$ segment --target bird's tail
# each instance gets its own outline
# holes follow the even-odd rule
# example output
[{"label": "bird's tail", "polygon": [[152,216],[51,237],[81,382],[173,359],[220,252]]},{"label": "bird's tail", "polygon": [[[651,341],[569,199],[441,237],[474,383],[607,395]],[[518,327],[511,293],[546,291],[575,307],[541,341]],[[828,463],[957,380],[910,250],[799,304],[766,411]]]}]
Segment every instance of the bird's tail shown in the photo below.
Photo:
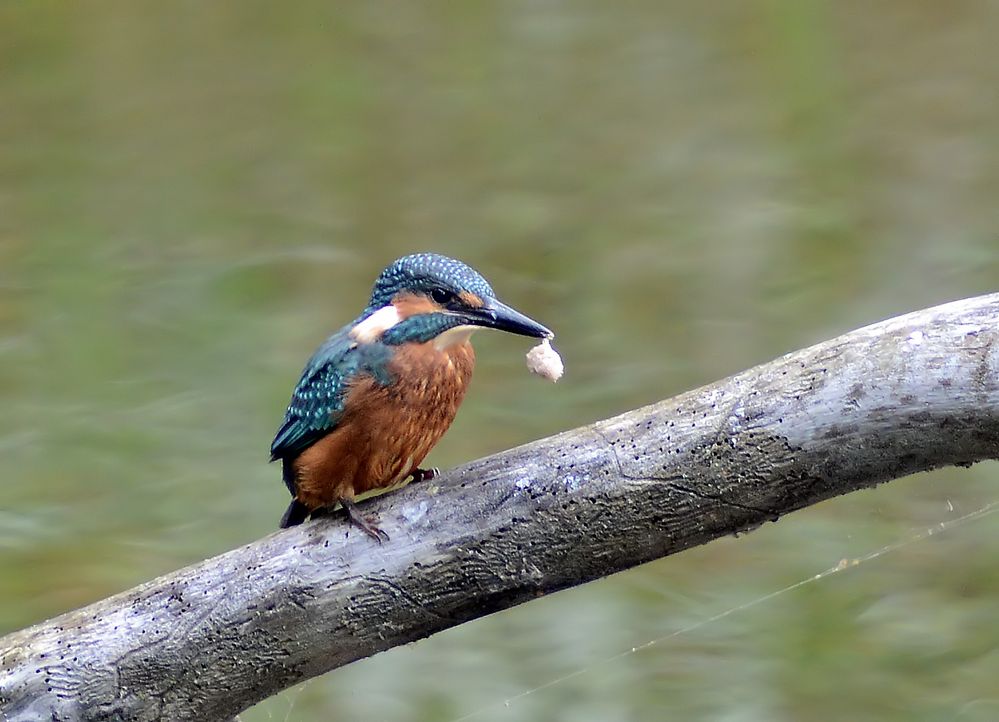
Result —
[{"label": "bird's tail", "polygon": [[[283,515],[279,525],[282,528],[286,528],[303,523],[309,515],[309,509],[294,497]],[[292,459],[288,458],[282,458],[282,465],[283,479],[293,497],[297,494],[296,474]]]},{"label": "bird's tail", "polygon": [[293,499],[281,519],[279,527],[283,529],[303,523],[309,515],[309,509],[296,499]]},{"label": "bird's tail", "polygon": [[294,463],[292,458],[285,457],[281,459],[282,463],[282,478],[292,496],[297,495],[297,474],[295,468]]}]

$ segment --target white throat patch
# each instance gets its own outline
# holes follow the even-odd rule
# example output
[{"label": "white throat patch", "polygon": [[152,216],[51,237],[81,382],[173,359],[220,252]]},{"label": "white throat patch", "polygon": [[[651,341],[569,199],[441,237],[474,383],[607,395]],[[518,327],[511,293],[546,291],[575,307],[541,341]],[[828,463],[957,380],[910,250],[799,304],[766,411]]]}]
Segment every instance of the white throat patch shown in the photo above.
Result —
[{"label": "white throat patch", "polygon": [[349,334],[351,338],[360,343],[370,343],[380,338],[383,333],[394,326],[402,320],[398,311],[393,305],[389,304],[376,311],[354,327]]},{"label": "white throat patch", "polygon": [[467,341],[473,332],[481,328],[474,325],[460,325],[443,332],[433,339],[433,345],[438,350],[444,350],[454,345],[461,344]]}]

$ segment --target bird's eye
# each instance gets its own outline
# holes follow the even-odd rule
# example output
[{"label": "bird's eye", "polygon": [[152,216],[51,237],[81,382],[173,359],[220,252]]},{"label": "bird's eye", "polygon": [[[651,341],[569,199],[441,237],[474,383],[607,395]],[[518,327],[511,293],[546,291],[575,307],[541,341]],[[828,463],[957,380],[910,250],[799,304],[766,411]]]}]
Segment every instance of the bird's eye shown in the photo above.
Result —
[{"label": "bird's eye", "polygon": [[454,298],[454,294],[443,288],[437,287],[432,290],[430,294],[433,301],[441,305],[447,304],[449,302]]}]

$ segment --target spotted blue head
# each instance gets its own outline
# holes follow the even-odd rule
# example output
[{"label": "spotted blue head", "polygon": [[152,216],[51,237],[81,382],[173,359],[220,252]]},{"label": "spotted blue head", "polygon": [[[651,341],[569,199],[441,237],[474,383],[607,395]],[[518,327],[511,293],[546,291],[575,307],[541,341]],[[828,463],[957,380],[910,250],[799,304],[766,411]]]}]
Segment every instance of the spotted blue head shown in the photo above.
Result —
[{"label": "spotted blue head", "polygon": [[490,284],[475,270],[458,260],[434,253],[421,253],[402,257],[383,270],[375,282],[369,304],[351,332],[354,339],[362,342],[377,339],[388,345],[436,340],[442,344],[462,338],[476,328],[484,327],[536,338],[549,338],[553,336],[550,330],[498,300]]}]

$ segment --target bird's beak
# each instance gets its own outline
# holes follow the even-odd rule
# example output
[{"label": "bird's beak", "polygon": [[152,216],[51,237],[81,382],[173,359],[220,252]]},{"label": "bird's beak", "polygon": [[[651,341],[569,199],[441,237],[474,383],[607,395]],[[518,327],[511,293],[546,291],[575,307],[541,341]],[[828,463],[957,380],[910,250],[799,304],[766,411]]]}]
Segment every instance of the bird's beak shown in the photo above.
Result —
[{"label": "bird's beak", "polygon": [[470,324],[536,338],[554,338],[553,332],[525,315],[495,299],[488,298],[481,308],[473,309],[467,312],[467,319]]}]

